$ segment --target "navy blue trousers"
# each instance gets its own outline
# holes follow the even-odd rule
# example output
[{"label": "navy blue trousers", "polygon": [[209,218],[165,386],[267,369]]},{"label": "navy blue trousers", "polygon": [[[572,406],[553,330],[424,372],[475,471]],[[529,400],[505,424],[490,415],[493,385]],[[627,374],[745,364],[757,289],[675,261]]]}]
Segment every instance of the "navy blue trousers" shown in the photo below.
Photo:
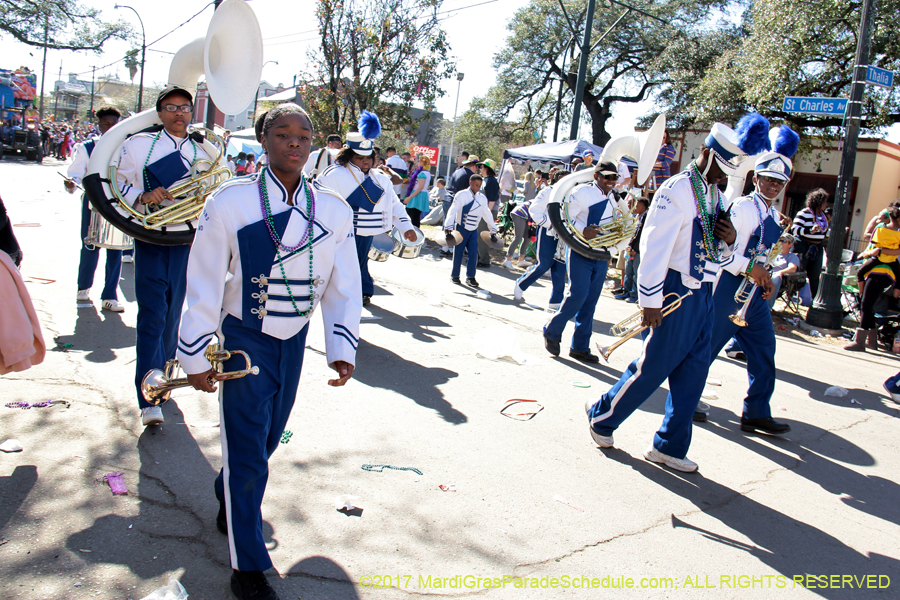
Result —
[{"label": "navy blue trousers", "polygon": [[374,282],[368,270],[368,253],[371,248],[373,239],[371,236],[364,236],[356,235],[355,239],[359,262],[363,295],[374,295]]},{"label": "navy blue trousers", "polygon": [[524,291],[534,283],[549,270],[551,278],[552,289],[549,304],[558,304],[562,302],[565,289],[566,273],[566,268],[565,264],[554,259],[557,250],[558,240],[552,237],[544,227],[539,227],[537,237],[537,262],[517,280],[517,285]]},{"label": "navy blue trousers", "polygon": [[[682,301],[681,307],[662,319],[662,324],[645,335],[641,355],[628,366],[620,379],[589,411],[588,417],[594,431],[608,437],[668,379],[670,391],[667,398],[663,423],[653,438],[653,446],[659,451],[676,458],[685,458],[691,441],[693,415],[704,387],[709,367],[709,354],[714,312],[712,283],[705,283]],[[677,293],[680,297],[689,290],[681,283],[681,273],[669,269],[663,288],[664,294]]]},{"label": "navy blue trousers", "polygon": [[769,305],[762,297],[761,290],[757,289],[751,299],[745,319],[749,324],[745,327],[739,327],[727,317],[738,312],[741,307],[734,300],[734,295],[744,278],[724,271],[720,276],[714,296],[716,318],[715,316],[711,344],[710,365],[733,336],[747,359],[747,368],[749,379],[749,388],[743,404],[743,418],[762,418],[771,417],[770,401],[775,389],[776,374],[774,357],[776,346],[775,334]]},{"label": "navy blue trousers", "polygon": [[475,278],[478,259],[478,242],[479,236],[477,231],[469,231],[457,224],[456,230],[462,234],[462,242],[453,248],[453,261],[451,273],[452,277],[459,277],[461,270],[461,266],[464,252],[468,250],[466,270],[466,278]]},{"label": "navy blue trousers", "polygon": [[[231,567],[244,571],[264,571],[272,567],[262,530],[261,506],[268,478],[268,459],[278,447],[296,397],[303,359],[308,325],[292,337],[282,340],[243,326],[237,318],[227,314],[221,326],[223,348],[231,351],[243,350],[260,370],[259,374],[220,383],[220,420],[223,466],[215,482],[217,493],[225,499],[228,528]],[[225,372],[245,368],[243,357],[237,356],[224,363]]]},{"label": "navy blue trousers", "polygon": [[136,329],[136,370],[135,381],[139,407],[144,408],[152,406],[144,400],[141,391],[141,383],[147,372],[153,369],[163,369],[167,361],[175,357],[180,319],[186,291],[186,271],[190,245],[165,246],[152,244],[135,239],[135,295],[138,306]]},{"label": "navy blue trousers", "polygon": [[[88,198],[83,196],[82,203],[81,234],[81,245],[80,260],[77,280],[78,290],[89,290],[92,286],[101,248],[87,245],[84,240],[88,233],[91,217]],[[117,288],[120,277],[122,251],[106,249],[105,281],[100,300],[117,300]]]},{"label": "navy blue trousers", "polygon": [[575,329],[570,348],[575,351],[589,351],[595,308],[602,291],[608,267],[608,262],[589,259],[569,249],[567,253],[567,269],[569,280],[569,287],[558,310],[544,328],[544,336],[548,339],[559,342],[567,322],[574,317],[575,321]]}]

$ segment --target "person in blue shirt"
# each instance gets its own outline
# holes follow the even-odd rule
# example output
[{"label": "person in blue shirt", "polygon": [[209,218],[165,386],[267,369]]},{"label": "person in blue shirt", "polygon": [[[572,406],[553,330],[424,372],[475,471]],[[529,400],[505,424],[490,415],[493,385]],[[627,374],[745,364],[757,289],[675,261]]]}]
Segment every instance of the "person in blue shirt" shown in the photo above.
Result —
[{"label": "person in blue shirt", "polygon": [[[478,164],[481,168],[481,174],[483,178],[483,185],[482,192],[486,198],[495,222],[500,208],[500,187],[496,175],[496,163],[490,159],[486,159]],[[483,220],[479,226],[478,235],[478,261],[477,266],[480,268],[486,268],[490,267],[490,260],[489,247],[480,236],[481,232],[488,229],[487,224]]]}]

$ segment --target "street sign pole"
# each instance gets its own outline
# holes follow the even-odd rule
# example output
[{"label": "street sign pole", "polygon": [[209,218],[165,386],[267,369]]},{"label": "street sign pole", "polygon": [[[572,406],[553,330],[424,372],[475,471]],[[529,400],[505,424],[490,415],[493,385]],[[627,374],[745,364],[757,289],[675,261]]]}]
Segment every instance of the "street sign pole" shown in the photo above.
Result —
[{"label": "street sign pole", "polygon": [[588,0],[588,6],[585,27],[575,91],[572,122],[571,123],[569,140],[574,140],[578,139],[578,133],[581,109],[585,84],[587,64],[591,46],[590,42],[592,30],[595,7],[595,0]]},{"label": "street sign pole", "polygon": [[817,296],[807,314],[806,321],[809,325],[830,329],[840,329],[843,318],[843,310],[841,302],[841,281],[839,270],[846,228],[848,220],[849,200],[852,189],[858,138],[860,125],[861,103],[867,76],[874,11],[872,0],[864,0],[861,19],[853,81],[846,116],[846,133],[834,202],[830,237],[828,241],[827,268],[821,275]]}]

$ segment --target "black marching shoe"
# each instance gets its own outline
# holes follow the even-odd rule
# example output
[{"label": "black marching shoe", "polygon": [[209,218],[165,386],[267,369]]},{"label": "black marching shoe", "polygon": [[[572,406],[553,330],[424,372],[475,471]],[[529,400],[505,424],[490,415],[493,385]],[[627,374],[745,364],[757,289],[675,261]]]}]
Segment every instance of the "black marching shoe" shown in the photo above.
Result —
[{"label": "black marching shoe", "polygon": [[225,535],[228,535],[226,508],[224,498],[220,496],[217,489],[214,484],[215,495],[219,503],[219,509],[216,520],[216,526],[219,532]]},{"label": "black marching shoe", "polygon": [[545,342],[545,348],[551,355],[555,356],[559,356],[560,350],[560,345],[559,341],[554,341],[544,336]]},{"label": "black marching shoe", "polygon": [[741,417],[741,430],[745,432],[761,432],[776,435],[783,434],[791,431],[790,425],[777,421],[770,417],[750,419]]},{"label": "black marching shoe", "polygon": [[615,295],[619,295],[625,293],[626,291],[624,287],[619,287],[612,290],[611,289],[611,294],[615,296]]},{"label": "black marching shoe", "polygon": [[578,360],[582,362],[589,363],[599,363],[599,357],[591,353],[589,350],[585,351],[581,351],[569,350],[569,356]]},{"label": "black marching shoe", "polygon": [[461,279],[458,277],[451,277],[451,282],[458,285],[462,285]]},{"label": "black marching shoe", "polygon": [[279,600],[276,593],[267,580],[263,572],[255,571],[238,571],[234,570],[230,582],[232,592],[239,600]]},{"label": "black marching shoe", "polygon": [[369,305],[371,301],[371,295],[365,294],[363,296],[363,301],[362,299],[363,306]]},{"label": "black marching shoe", "polygon": [[697,410],[693,413],[692,422],[706,422],[708,418],[708,414],[706,412]]},{"label": "black marching shoe", "polygon": [[469,277],[471,278],[466,278],[466,285],[476,289],[480,289],[480,287],[476,279]]}]

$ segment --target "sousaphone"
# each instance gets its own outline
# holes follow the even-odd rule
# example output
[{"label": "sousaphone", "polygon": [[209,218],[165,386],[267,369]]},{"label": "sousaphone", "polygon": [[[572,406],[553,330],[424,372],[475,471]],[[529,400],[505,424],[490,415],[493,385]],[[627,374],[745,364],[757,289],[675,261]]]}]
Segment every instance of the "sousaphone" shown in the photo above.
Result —
[{"label": "sousaphone", "polygon": [[[99,139],[91,156],[83,183],[87,196],[97,212],[117,228],[136,239],[160,245],[178,245],[191,243],[196,229],[196,223],[206,198],[216,187],[231,175],[226,165],[225,142],[209,130],[199,129],[202,148],[213,160],[199,160],[192,164],[190,181],[168,191],[177,198],[173,204],[147,214],[130,206],[120,195],[116,179],[117,157],[121,146],[129,136],[162,123],[154,106],[119,123]],[[197,80],[205,74],[208,92],[219,110],[226,114],[239,114],[253,101],[259,84],[263,62],[262,37],[259,24],[253,11],[245,0],[225,0],[214,13],[205,37],[194,40],[177,52],[170,66],[167,85],[176,85],[191,92],[196,99]],[[188,131],[197,140],[198,128]]]},{"label": "sousaphone", "polygon": [[[635,234],[637,223],[624,199],[618,201],[613,221],[602,224],[600,233],[589,241],[576,229],[568,212],[567,197],[577,185],[593,181],[594,169],[585,169],[562,179],[553,186],[548,205],[548,215],[552,225],[561,240],[581,255],[593,260],[608,260],[611,256],[611,248],[620,251]],[[643,186],[651,175],[665,134],[666,119],[664,113],[659,115],[651,128],[644,133],[624,136],[612,140],[603,150],[600,161],[611,161],[616,164],[626,155],[638,163],[638,185]]]}]

